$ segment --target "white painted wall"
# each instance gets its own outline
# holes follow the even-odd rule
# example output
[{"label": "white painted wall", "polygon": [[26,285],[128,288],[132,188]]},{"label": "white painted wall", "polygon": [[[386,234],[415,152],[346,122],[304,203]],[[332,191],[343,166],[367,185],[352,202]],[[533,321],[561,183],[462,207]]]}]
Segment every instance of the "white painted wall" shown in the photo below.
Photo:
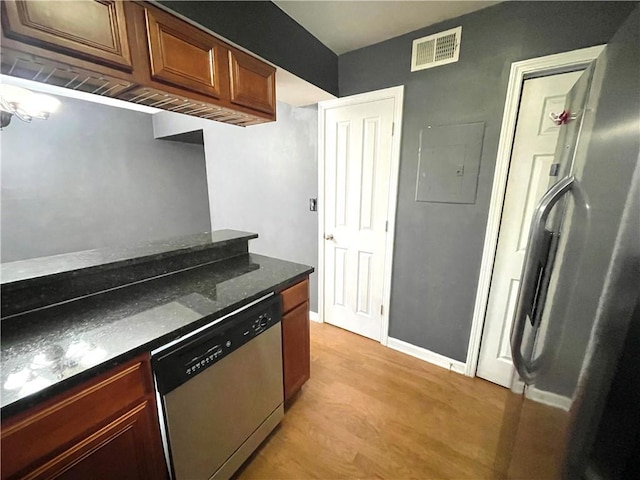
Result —
[{"label": "white painted wall", "polygon": [[[294,107],[278,101],[276,122],[244,128],[165,112],[154,115],[154,132],[156,136],[168,136],[203,128],[204,135],[206,166],[212,229],[232,228],[258,233],[259,238],[249,242],[250,251],[317,267],[318,250],[317,237],[318,213],[309,211],[309,198],[317,198],[317,107]],[[317,312],[317,275],[313,273],[310,284],[311,310]]]}]

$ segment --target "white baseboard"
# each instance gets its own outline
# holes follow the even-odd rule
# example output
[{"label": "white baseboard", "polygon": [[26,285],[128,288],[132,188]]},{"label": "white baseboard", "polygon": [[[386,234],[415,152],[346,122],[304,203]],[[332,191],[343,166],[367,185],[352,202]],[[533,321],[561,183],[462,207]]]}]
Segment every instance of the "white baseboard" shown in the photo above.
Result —
[{"label": "white baseboard", "polygon": [[387,345],[390,348],[412,356],[427,362],[447,369],[448,370],[464,375],[466,368],[466,364],[431,351],[411,344],[395,338],[389,337]]},{"label": "white baseboard", "polygon": [[310,311],[309,314],[309,319],[312,321],[316,322],[321,323],[320,321],[318,312]]},{"label": "white baseboard", "polygon": [[530,388],[526,390],[525,396],[533,401],[564,410],[565,411],[569,411],[572,404],[572,399],[552,392],[544,391],[533,388]]}]

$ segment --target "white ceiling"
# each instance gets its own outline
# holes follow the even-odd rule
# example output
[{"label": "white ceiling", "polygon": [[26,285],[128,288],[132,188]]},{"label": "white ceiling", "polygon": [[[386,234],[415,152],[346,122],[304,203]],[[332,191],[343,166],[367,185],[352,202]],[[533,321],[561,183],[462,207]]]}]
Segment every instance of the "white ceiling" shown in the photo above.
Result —
[{"label": "white ceiling", "polygon": [[386,40],[427,26],[499,3],[499,1],[357,1],[350,0],[334,1],[300,0],[274,0],[275,4],[329,48],[338,55]]},{"label": "white ceiling", "polygon": [[295,106],[308,106],[319,102],[336,98],[335,96],[281,68],[277,67],[276,74],[276,78],[277,100]]}]

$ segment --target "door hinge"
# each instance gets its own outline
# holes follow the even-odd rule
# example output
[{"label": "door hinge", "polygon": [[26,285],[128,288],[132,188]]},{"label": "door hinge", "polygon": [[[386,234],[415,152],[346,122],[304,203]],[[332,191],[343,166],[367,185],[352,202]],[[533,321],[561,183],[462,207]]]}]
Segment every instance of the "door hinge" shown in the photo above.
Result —
[{"label": "door hinge", "polygon": [[392,131],[391,135],[394,136],[395,132],[395,122],[392,122]]},{"label": "door hinge", "polygon": [[380,308],[380,313],[382,316],[384,311],[383,309],[383,305],[381,305]]},{"label": "door hinge", "polygon": [[388,221],[386,221],[385,224],[385,232],[388,232]]}]

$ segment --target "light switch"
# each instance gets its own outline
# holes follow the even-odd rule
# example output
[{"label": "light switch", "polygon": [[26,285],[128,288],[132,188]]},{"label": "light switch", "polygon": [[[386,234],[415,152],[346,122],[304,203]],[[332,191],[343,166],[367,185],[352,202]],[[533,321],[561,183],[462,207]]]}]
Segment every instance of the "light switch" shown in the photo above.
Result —
[{"label": "light switch", "polygon": [[463,176],[464,174],[464,165],[462,164],[460,164],[456,166],[456,176]]}]

